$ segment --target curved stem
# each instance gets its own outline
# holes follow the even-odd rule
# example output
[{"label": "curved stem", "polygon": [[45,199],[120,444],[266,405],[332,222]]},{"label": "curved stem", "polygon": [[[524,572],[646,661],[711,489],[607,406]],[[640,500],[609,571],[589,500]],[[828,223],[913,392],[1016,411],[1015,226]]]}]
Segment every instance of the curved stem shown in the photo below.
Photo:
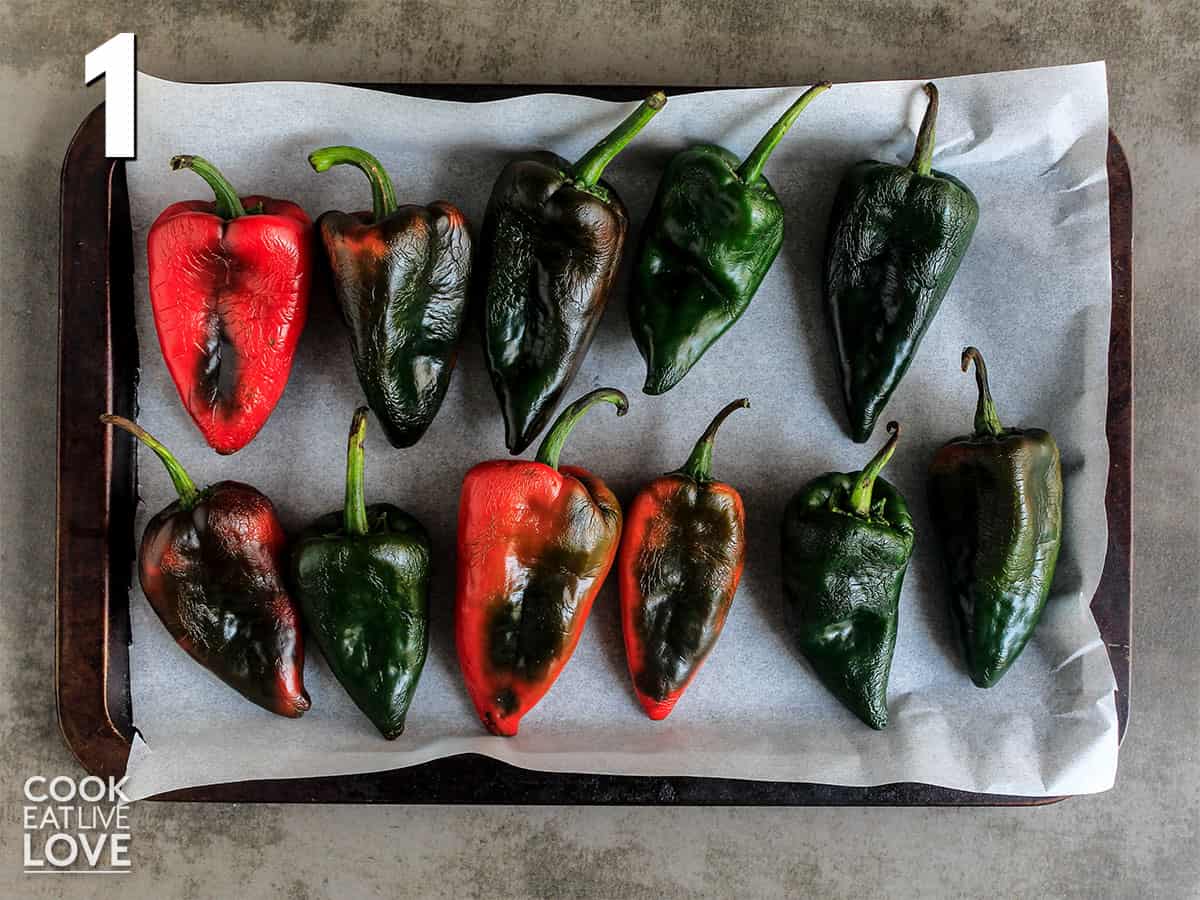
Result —
[{"label": "curved stem", "polygon": [[820,94],[832,87],[831,82],[822,82],[812,86],[792,104],[792,105],[763,136],[751,152],[739,166],[738,175],[742,182],[748,184],[756,180],[770,155],[797,118],[810,102]]},{"label": "curved stem", "polygon": [[180,506],[185,510],[191,510],[199,499],[200,492],[191,478],[183,467],[164,445],[137,424],[123,417],[109,414],[99,416],[102,422],[122,429],[132,435],[154,452],[163,463],[179,496]]},{"label": "curved stem", "polygon": [[667,97],[663,92],[657,91],[649,96],[625,119],[611,132],[577,161],[574,167],[575,182],[585,188],[590,188],[598,182],[605,168],[613,159],[667,103]]},{"label": "curved stem", "polygon": [[397,196],[391,179],[378,159],[364,150],[349,146],[339,145],[318,149],[309,154],[308,160],[313,169],[319,173],[324,172],[336,165],[352,165],[364,173],[369,181],[372,193],[373,221],[377,222],[395,212],[398,206]]},{"label": "curved stem", "polygon": [[898,442],[901,428],[898,422],[892,421],[886,425],[891,437],[856,478],[850,496],[850,505],[854,514],[865,518],[870,516],[873,488],[876,479],[892,456]]},{"label": "curved stem", "polygon": [[974,422],[974,429],[977,436],[985,435],[998,436],[1002,434],[1003,428],[998,416],[990,390],[986,366],[981,353],[975,347],[971,346],[964,349],[961,360],[961,368],[964,373],[974,361],[978,396],[977,405]]},{"label": "curved stem", "polygon": [[712,481],[711,473],[713,446],[718,429],[727,417],[736,410],[750,408],[749,398],[741,398],[726,405],[715,417],[695,445],[686,463],[676,472],[699,482]]},{"label": "curved stem", "polygon": [[917,137],[914,154],[908,167],[919,175],[928,176],[932,168],[932,159],[935,142],[935,129],[939,103],[937,87],[931,82],[925,84],[923,88],[929,100]]},{"label": "curved stem", "polygon": [[365,405],[356,409],[350,428],[348,440],[344,508],[344,529],[348,535],[359,536],[368,535],[369,531],[364,492],[364,444],[369,410]]},{"label": "curved stem", "polygon": [[170,161],[171,170],[189,169],[204,179],[212,189],[215,195],[215,213],[223,219],[230,220],[247,214],[235,189],[216,167],[200,156],[188,155],[176,155]]},{"label": "curved stem", "polygon": [[607,402],[617,406],[617,416],[624,416],[628,409],[628,401],[625,393],[613,388],[599,388],[588,393],[570,404],[559,416],[541,444],[535,460],[557,470],[561,451],[566,439],[578,422],[591,406],[599,402]]}]

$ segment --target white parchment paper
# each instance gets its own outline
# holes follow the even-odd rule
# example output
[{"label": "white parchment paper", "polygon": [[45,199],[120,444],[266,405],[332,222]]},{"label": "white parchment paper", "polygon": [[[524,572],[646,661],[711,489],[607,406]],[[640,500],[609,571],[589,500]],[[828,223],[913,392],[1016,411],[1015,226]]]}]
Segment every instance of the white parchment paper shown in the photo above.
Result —
[{"label": "white parchment paper", "polygon": [[[430,655],[401,739],[385,742],[340,689],[311,640],[305,678],[314,708],[300,720],[279,719],[241,699],[177,648],[137,589],[131,599],[133,717],[140,734],[129,763],[129,796],[217,782],[386,770],[470,750],[539,770],[809,781],[859,786],[910,780],[984,792],[1029,795],[1095,792],[1112,786],[1118,757],[1112,671],[1089,607],[1105,557],[1106,399],[1110,288],[1106,167],[1107,100],[1104,64],[1095,64],[942,79],[935,165],[970,184],[982,207],[974,242],[913,366],[885,412],[904,423],[903,443],[885,475],[907,495],[918,529],[916,551],[905,582],[890,694],[891,726],[880,734],[863,726],[822,688],[786,636],[781,593],[777,526],[788,495],[819,473],[860,469],[885,435],[862,447],[848,439],[818,282],[825,229],[836,185],[847,166],[864,157],[907,163],[925,103],[919,81],[837,85],[804,113],[765,168],[787,211],[786,244],[748,312],[674,391],[657,399],[640,394],[644,368],[629,334],[623,277],[569,397],[604,384],[624,389],[633,403],[625,419],[598,408],[576,429],[562,457],[604,477],[625,503],[645,480],[682,463],[699,432],[724,402],[746,394],[754,406],[728,420],[717,443],[715,474],[739,488],[746,501],[750,547],[743,580],[718,647],[668,721],[653,724],[636,704],[626,671],[612,579],[598,600],[578,650],[553,689],[511,740],[486,735],[476,720],[459,674],[453,646],[454,537],[460,478],[477,461],[504,456],[502,423],[475,334],[468,339],[439,417],[416,449],[393,451],[373,422],[368,435],[367,500],[397,502],[425,523],[435,545]],[[431,101],[321,84],[186,85],[142,76],[138,83],[139,158],[128,169],[136,252],[137,320],[141,350],[140,421],[175,450],[199,482],[235,479],[252,483],[274,500],[289,531],[342,504],[345,431],[360,397],[344,332],[330,301],[316,297],[286,394],[256,441],[230,458],[211,453],[186,415],[162,362],[146,292],[145,240],[148,225],[170,201],[211,196],[199,178],[167,168],[173,153],[204,154],[242,191],[294,199],[310,212],[370,208],[366,179],[346,167],[317,176],[304,159],[314,147],[346,143],[368,148],[390,169],[402,202],[453,201],[478,225],[495,175],[513,153],[539,147],[576,159],[633,106],[551,94],[480,104]],[[976,394],[972,376],[959,373],[959,352],[969,342],[984,350],[1003,422],[1050,428],[1061,447],[1065,480],[1064,541],[1052,598],[1034,640],[998,687],[980,691],[966,676],[952,625],[925,501],[924,470],[939,443],[970,430]],[[709,140],[744,155],[802,88],[790,87],[677,95],[605,174],[628,204],[633,224],[626,269],[664,162],[685,145]],[[142,454],[138,527],[173,498],[170,483],[153,456]]]}]

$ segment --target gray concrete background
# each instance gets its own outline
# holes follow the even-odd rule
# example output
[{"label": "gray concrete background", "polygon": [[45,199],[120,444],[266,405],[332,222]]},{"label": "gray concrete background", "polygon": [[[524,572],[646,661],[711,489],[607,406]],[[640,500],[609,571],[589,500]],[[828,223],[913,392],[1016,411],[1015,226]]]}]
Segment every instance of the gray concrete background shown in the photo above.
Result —
[{"label": "gray concrete background", "polygon": [[[75,896],[118,887],[129,897],[497,895],[651,897],[743,894],[835,897],[912,896],[1200,896],[1200,602],[1200,413],[1194,360],[1200,352],[1200,90],[1200,4],[1177,2],[900,2],[637,2],[364,2],[298,3],[264,0],[130,3],[6,0],[0,4],[0,396],[0,777],[0,895],[35,897]],[[28,774],[79,771],[57,733],[53,699],[53,531],[58,173],[65,147],[78,121],[100,100],[102,88],[81,85],[83,54],[122,29],[138,32],[141,69],[180,80],[472,81],[757,84],[943,75],[1107,59],[1113,122],[1132,163],[1136,202],[1136,554],[1134,712],[1114,791],[1037,810],[232,807],[141,803],[132,810],[134,874],[113,885],[92,877],[35,879],[20,872],[20,785]]]}]

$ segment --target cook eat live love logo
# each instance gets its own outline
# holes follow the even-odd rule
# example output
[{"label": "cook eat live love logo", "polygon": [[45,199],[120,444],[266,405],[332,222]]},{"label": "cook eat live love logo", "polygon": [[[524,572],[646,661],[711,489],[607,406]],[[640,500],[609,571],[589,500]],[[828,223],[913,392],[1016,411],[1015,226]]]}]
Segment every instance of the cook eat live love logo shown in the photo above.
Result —
[{"label": "cook eat live love logo", "polygon": [[24,869],[27,874],[123,874],[130,871],[128,801],[122,790],[126,778],[88,776],[79,780],[63,775],[50,778],[41,775],[28,778],[24,785],[23,829]]}]

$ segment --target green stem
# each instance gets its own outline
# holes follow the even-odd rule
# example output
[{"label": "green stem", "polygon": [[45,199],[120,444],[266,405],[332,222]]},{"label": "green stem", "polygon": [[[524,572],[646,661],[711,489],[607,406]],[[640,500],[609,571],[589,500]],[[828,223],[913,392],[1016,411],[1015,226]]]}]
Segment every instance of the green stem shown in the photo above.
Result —
[{"label": "green stem", "polygon": [[164,445],[137,424],[123,417],[109,414],[99,416],[102,422],[125,430],[153,451],[163,463],[179,496],[180,506],[185,510],[191,510],[199,500],[200,492],[191,478],[183,467]]},{"label": "green stem", "polygon": [[558,417],[547,435],[541,444],[535,460],[558,470],[560,452],[568,436],[590,407],[599,402],[608,402],[617,407],[617,416],[624,416],[628,409],[628,401],[625,393],[613,388],[599,388],[588,393],[569,405]]},{"label": "green stem", "polygon": [[714,443],[717,432],[724,420],[736,410],[750,408],[749,398],[741,398],[726,405],[714,418],[695,445],[687,461],[677,472],[698,482],[711,481],[712,456]]},{"label": "green stem", "polygon": [[887,424],[887,429],[891,435],[888,441],[857,476],[850,495],[850,505],[854,514],[867,519],[870,515],[874,482],[893,454],[899,439],[901,429],[898,422],[892,421]]},{"label": "green stem", "polygon": [[775,148],[807,105],[820,94],[832,87],[831,82],[822,82],[812,86],[802,95],[791,106],[763,136],[751,152],[740,165],[737,174],[743,183],[750,184],[758,178],[767,160]]},{"label": "green stem", "polygon": [[351,165],[362,171],[368,178],[372,193],[373,221],[378,222],[396,211],[398,203],[393,183],[379,160],[371,154],[359,148],[340,145],[316,150],[309,154],[308,160],[313,169],[319,173],[324,172],[336,165]]},{"label": "green stem", "polygon": [[348,440],[344,508],[344,529],[349,536],[363,536],[369,534],[369,526],[366,509],[364,490],[364,444],[369,410],[365,405],[356,409],[350,428]]},{"label": "green stem", "polygon": [[935,142],[935,127],[939,103],[937,87],[931,82],[925,84],[923,88],[929,100],[917,137],[914,154],[909,164],[909,168],[919,175],[928,177],[932,168],[932,160]]},{"label": "green stem", "polygon": [[191,155],[176,155],[170,161],[171,170],[190,169],[206,181],[214,192],[216,200],[215,209],[216,214],[227,221],[247,214],[236,191],[218,169],[202,157]]},{"label": "green stem", "polygon": [[973,361],[975,366],[975,373],[978,390],[978,399],[974,422],[974,429],[977,436],[987,435],[1000,436],[1003,431],[992,397],[988,380],[986,365],[981,353],[974,347],[966,347],[961,356],[961,369],[965,373]]},{"label": "green stem", "polygon": [[593,187],[600,179],[605,168],[613,159],[667,103],[667,97],[663,92],[657,91],[649,96],[624,120],[611,132],[578,160],[574,167],[575,180],[578,185],[584,188]]}]

